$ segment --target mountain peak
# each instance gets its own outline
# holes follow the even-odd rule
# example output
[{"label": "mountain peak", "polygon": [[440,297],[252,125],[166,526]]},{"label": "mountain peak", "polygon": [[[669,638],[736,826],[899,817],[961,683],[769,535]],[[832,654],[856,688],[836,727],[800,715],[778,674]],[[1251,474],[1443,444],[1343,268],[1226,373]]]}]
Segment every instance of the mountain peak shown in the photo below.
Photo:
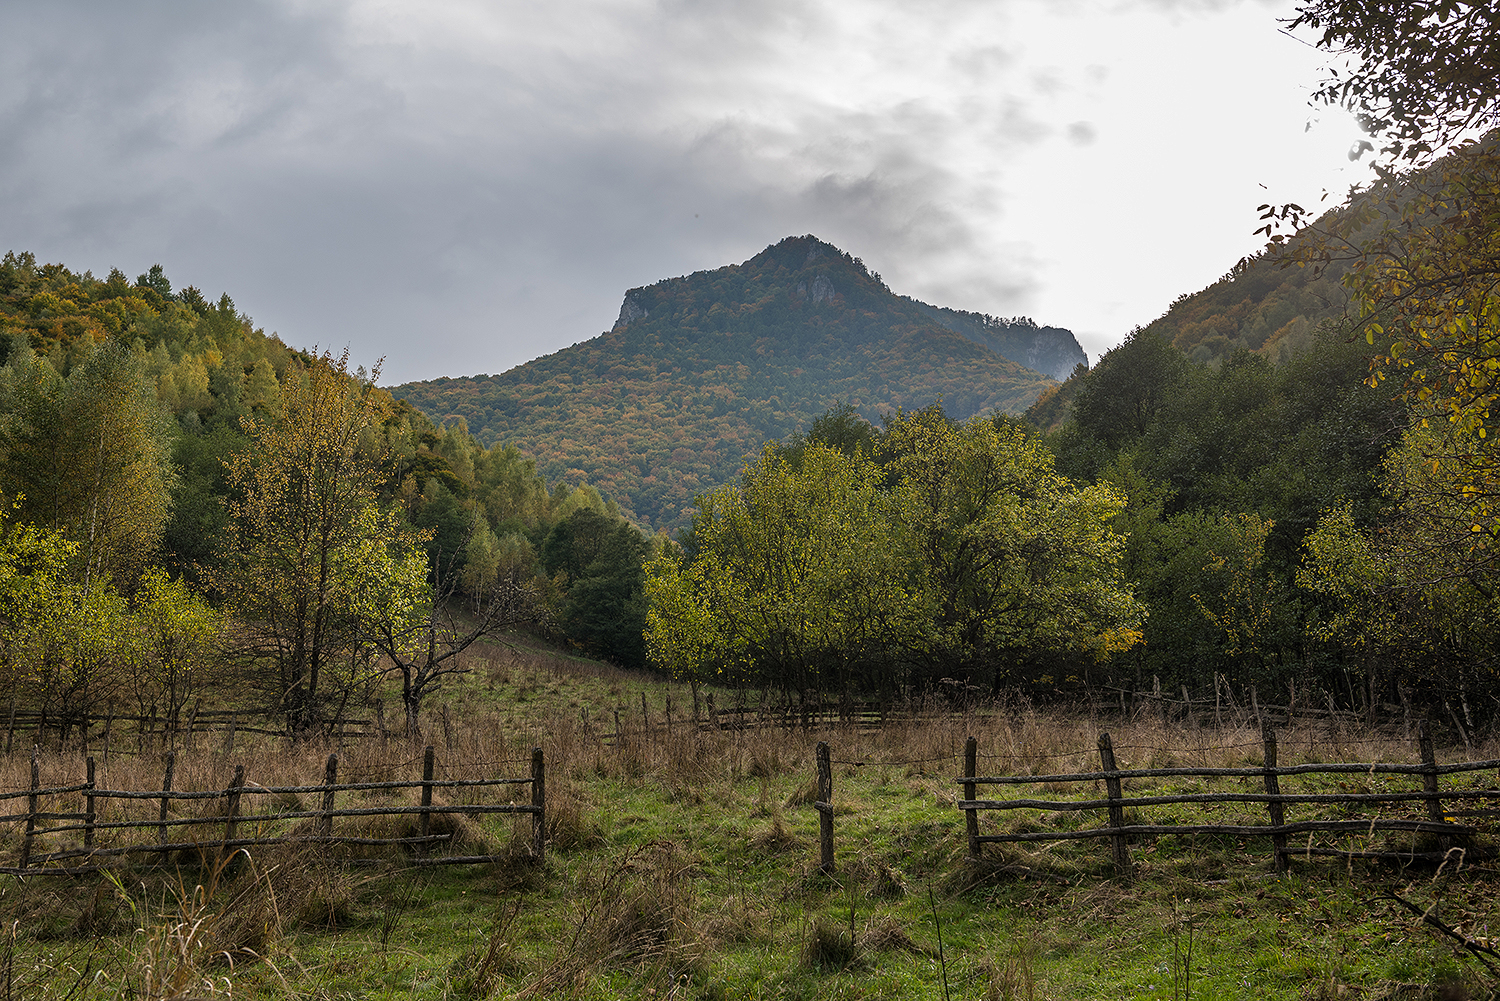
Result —
[{"label": "mountain peak", "polygon": [[794,434],[834,404],[848,404],[872,422],[897,408],[918,409],[939,400],[955,419],[999,411],[1020,413],[1052,382],[1045,376],[992,349],[1001,339],[990,318],[938,309],[894,294],[857,258],[811,234],[784,238],[746,261],[629,289],[614,327],[602,335],[483,381],[410,384],[393,390],[440,422],[462,416],[481,442],[506,441],[535,456],[548,479],[588,480],[643,524],[679,528],[689,519],[696,494],[734,480],[744,462],[768,439]]}]

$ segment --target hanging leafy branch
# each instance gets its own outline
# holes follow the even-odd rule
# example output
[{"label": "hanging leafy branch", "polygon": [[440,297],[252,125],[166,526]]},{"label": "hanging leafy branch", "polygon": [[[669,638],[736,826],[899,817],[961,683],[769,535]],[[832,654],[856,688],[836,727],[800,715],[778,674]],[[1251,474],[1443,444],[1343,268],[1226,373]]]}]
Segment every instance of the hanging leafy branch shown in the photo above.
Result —
[{"label": "hanging leafy branch", "polygon": [[1500,123],[1500,8],[1486,0],[1319,0],[1299,6],[1289,29],[1305,27],[1322,32],[1317,47],[1356,59],[1354,67],[1342,73],[1333,67],[1312,100],[1356,111],[1364,130],[1388,143],[1381,152],[1395,162],[1417,163],[1452,146],[1467,134]]}]

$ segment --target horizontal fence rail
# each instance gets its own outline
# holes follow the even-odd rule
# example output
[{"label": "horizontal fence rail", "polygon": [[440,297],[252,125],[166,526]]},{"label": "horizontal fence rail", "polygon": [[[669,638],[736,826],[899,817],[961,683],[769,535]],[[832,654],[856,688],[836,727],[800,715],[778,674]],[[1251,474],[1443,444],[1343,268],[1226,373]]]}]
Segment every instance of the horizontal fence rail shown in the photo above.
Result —
[{"label": "horizontal fence rail", "polygon": [[[225,789],[173,790],[175,754],[167,754],[161,790],[110,790],[96,786],[94,758],[86,759],[88,779],[82,784],[41,787],[36,750],[32,752],[30,789],[0,794],[0,800],[26,799],[26,812],[0,816],[0,824],[24,824],[18,864],[0,867],[0,873],[17,875],[76,874],[99,870],[99,861],[124,856],[197,852],[205,860],[226,860],[234,851],[255,845],[406,846],[416,853],[415,861],[424,864],[477,863],[502,859],[497,855],[442,856],[429,854],[432,847],[452,840],[452,834],[431,832],[433,817],[524,814],[532,816],[531,852],[540,859],[546,849],[545,762],[541,748],[532,750],[531,776],[466,779],[435,779],[435,750],[429,745],[424,752],[421,779],[338,783],[338,755],[329,754],[321,784],[264,787],[247,781],[242,765]],[[334,828],[336,819],[373,817],[414,818],[417,833],[381,836]],[[434,790],[517,790],[528,786],[528,802],[433,803]],[[339,794],[406,791],[419,793],[418,804],[336,805]],[[157,804],[155,817],[101,820],[99,809],[112,800],[124,803],[150,801]],[[254,809],[255,802],[275,802],[313,793],[321,797],[317,809],[298,804],[277,809]],[[43,809],[42,803],[82,793],[83,811]],[[173,801],[218,808],[196,816],[170,816]],[[72,835],[82,843],[38,852],[41,839]],[[189,841],[178,832],[207,829],[217,835]],[[154,838],[129,838],[130,832],[149,832]],[[110,843],[101,843],[115,835],[126,836]],[[241,827],[256,833],[242,837]],[[85,865],[58,865],[81,860]]]},{"label": "horizontal fence rail", "polygon": [[[1269,724],[1263,728],[1264,765],[1235,768],[1185,767],[1125,769],[1118,767],[1108,733],[1099,735],[1100,770],[1061,774],[984,776],[977,775],[977,741],[971,736],[965,744],[965,774],[955,780],[963,789],[957,807],[964,812],[970,856],[978,859],[985,843],[1046,842],[1109,838],[1117,874],[1128,878],[1132,872],[1128,839],[1143,836],[1210,835],[1271,838],[1277,871],[1285,871],[1291,855],[1444,860],[1456,841],[1474,839],[1479,828],[1455,822],[1458,817],[1498,817],[1500,802],[1500,788],[1439,790],[1438,778],[1500,769],[1500,759],[1438,764],[1425,723],[1419,731],[1420,764],[1338,763],[1278,766],[1276,734]],[[1267,824],[1171,824],[1127,823],[1124,811],[1150,806],[1230,804],[1253,803],[1266,807]],[[1107,825],[1083,829],[981,834],[979,820],[980,811],[1040,810],[1056,813],[1107,811]],[[1353,793],[1282,792],[1281,778],[1319,775],[1413,776],[1421,778],[1421,790]],[[1309,844],[1306,848],[1288,849],[1288,835],[1372,834],[1378,831],[1433,835],[1437,850],[1348,849]],[[1174,777],[1261,779],[1263,792],[1126,793],[1124,783],[1137,780]],[[1084,799],[979,799],[979,786],[1027,786],[1103,782],[1106,796]],[[1316,818],[1288,822],[1285,809],[1292,805],[1362,807],[1421,805],[1425,816],[1369,816],[1358,819]],[[1481,807],[1444,810],[1443,802]]]}]

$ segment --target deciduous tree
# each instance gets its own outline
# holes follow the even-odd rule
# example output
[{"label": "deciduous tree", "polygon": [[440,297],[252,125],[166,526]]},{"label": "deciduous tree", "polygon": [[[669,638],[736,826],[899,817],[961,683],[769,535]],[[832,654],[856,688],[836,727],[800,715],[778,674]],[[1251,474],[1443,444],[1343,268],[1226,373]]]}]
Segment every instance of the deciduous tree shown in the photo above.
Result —
[{"label": "deciduous tree", "polygon": [[[388,395],[348,373],[346,353],[293,364],[267,412],[242,419],[252,445],[229,460],[231,524],[219,584],[231,610],[247,626],[246,647],[274,667],[276,701],[297,733],[315,728],[349,696],[352,687],[371,676],[371,593],[378,593],[386,575],[404,574],[420,555],[420,536],[406,529],[398,516],[377,510],[384,442],[377,428],[389,409]],[[399,615],[419,597],[410,588],[390,587],[388,598],[400,605],[380,611]]]},{"label": "deciduous tree", "polygon": [[19,518],[60,530],[78,544],[74,571],[86,589],[96,581],[131,580],[154,554],[168,518],[175,473],[171,464],[171,423],[129,351],[111,341],[95,348],[63,379],[47,360],[29,356],[11,362],[9,383],[0,388],[0,478],[6,491],[22,498]]}]

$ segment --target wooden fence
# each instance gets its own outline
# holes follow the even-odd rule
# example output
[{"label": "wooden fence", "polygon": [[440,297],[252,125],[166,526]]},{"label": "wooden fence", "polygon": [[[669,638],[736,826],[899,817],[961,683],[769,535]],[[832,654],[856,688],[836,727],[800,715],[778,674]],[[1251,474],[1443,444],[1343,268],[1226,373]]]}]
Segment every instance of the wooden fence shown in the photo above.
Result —
[{"label": "wooden fence", "polygon": [[[870,732],[892,723],[960,712],[978,718],[1007,711],[990,689],[945,678],[922,698],[854,699],[799,699],[786,692],[735,690],[732,706],[719,708],[711,691],[695,694],[689,704],[674,706],[671,692],[664,693],[665,707],[649,708],[643,691],[640,706],[619,704],[591,719],[587,708],[581,709],[583,723],[601,740],[617,743],[638,733],[726,730],[853,728]],[[1193,692],[1180,684],[1174,692],[1153,678],[1150,687],[1093,686],[1075,694],[1071,701],[1091,716],[1147,716],[1215,727],[1310,723],[1334,727],[1400,723],[1401,732],[1409,738],[1417,726],[1417,712],[1404,694],[1402,704],[1374,703],[1362,689],[1350,688],[1343,699],[1321,689],[1289,685],[1283,705],[1262,697],[1253,684],[1237,689],[1222,675],[1214,675],[1212,686]],[[112,754],[141,754],[194,745],[195,739],[218,734],[222,753],[232,753],[239,734],[295,740],[282,716],[243,709],[206,709],[195,702],[174,714],[85,713],[49,714],[12,707],[4,717],[3,753],[35,743],[99,752],[107,766]],[[387,721],[382,700],[365,705],[367,719],[351,716],[328,722],[325,735],[339,743],[371,736],[389,737],[405,732],[401,713]],[[1453,732],[1468,748],[1475,725],[1465,693],[1440,702]],[[440,737],[449,750],[456,749],[456,729],[448,702],[434,704],[426,715],[432,730],[427,739]],[[611,711],[614,732],[601,732]]]},{"label": "wooden fence", "polygon": [[[225,860],[237,850],[252,846],[295,844],[300,845],[407,846],[416,854],[415,862],[426,864],[483,863],[502,857],[493,855],[431,855],[431,848],[453,836],[432,831],[432,817],[445,815],[530,814],[532,819],[531,851],[540,860],[545,848],[545,764],[541,747],[533,749],[529,777],[445,780],[435,779],[435,748],[425,748],[421,778],[405,781],[338,783],[338,755],[329,754],[321,784],[269,788],[249,782],[241,764],[225,788],[212,790],[173,790],[175,755],[167,754],[161,790],[142,791],[102,789],[95,784],[95,759],[87,758],[85,782],[72,785],[41,788],[37,751],[32,753],[30,789],[0,794],[0,802],[26,797],[26,812],[0,817],[0,823],[24,823],[18,864],[0,868],[0,873],[19,875],[76,874],[99,871],[102,860],[127,855],[155,855],[162,858],[177,852],[197,853],[204,860]],[[338,818],[416,817],[414,836],[369,837],[335,829]],[[530,803],[511,802],[434,804],[433,790],[478,790],[530,786]],[[419,791],[419,805],[337,806],[339,793]],[[155,817],[111,820],[104,816],[109,801],[154,801],[158,806]],[[318,809],[253,809],[254,801],[298,804],[302,795],[319,795]],[[77,845],[44,852],[37,851],[39,838],[62,835]],[[173,801],[196,803],[201,807],[199,816],[171,816]],[[68,796],[83,804],[81,812],[47,808]],[[211,835],[190,840],[173,836],[181,829],[198,830]],[[155,839],[131,839],[131,832],[155,832]],[[251,827],[270,832],[241,837],[241,829]]]},{"label": "wooden fence", "polygon": [[[1203,835],[1270,838],[1276,870],[1285,872],[1292,857],[1324,856],[1442,862],[1455,850],[1489,852],[1491,847],[1475,843],[1479,828],[1455,822],[1460,818],[1500,818],[1500,798],[1500,787],[1442,790],[1439,777],[1500,769],[1500,759],[1438,764],[1427,727],[1423,724],[1418,737],[1421,764],[1337,763],[1279,766],[1276,735],[1270,726],[1263,727],[1263,766],[1236,768],[1187,767],[1120,769],[1108,733],[1099,736],[1100,771],[1062,774],[981,776],[977,773],[978,747],[974,736],[966,740],[964,774],[954,780],[963,790],[957,806],[963,813],[970,857],[979,859],[985,843],[1110,839],[1115,873],[1128,879],[1133,872],[1128,841],[1141,837]],[[1252,803],[1266,807],[1267,824],[1127,824],[1126,811],[1150,806],[1231,804]],[[1105,811],[1108,825],[1082,829],[981,834],[980,811],[1035,810],[1055,813]],[[1282,776],[1390,775],[1420,777],[1421,790],[1359,793],[1285,793],[1280,786]],[[1377,831],[1431,836],[1437,850],[1350,849],[1320,845],[1291,849],[1288,836],[1324,833],[1373,835]],[[813,805],[819,816],[819,869],[826,873],[835,872],[833,778],[829,744],[820,741],[816,747],[816,797]],[[1157,778],[1249,779],[1259,782],[1263,791],[1127,795],[1126,782]],[[979,800],[976,787],[1102,783],[1106,798]],[[1358,819],[1314,818],[1288,823],[1286,808],[1291,805],[1337,805],[1364,810],[1385,806],[1422,805],[1425,818],[1368,816]],[[1444,810],[1443,801],[1465,805]]]},{"label": "wooden fence", "polygon": [[[1034,842],[1109,838],[1116,874],[1128,878],[1132,871],[1128,839],[1145,836],[1208,835],[1270,838],[1277,871],[1285,870],[1292,856],[1316,856],[1443,861],[1457,842],[1475,838],[1478,828],[1453,822],[1460,817],[1500,817],[1500,809],[1482,808],[1485,803],[1500,804],[1500,788],[1440,790],[1438,777],[1500,769],[1500,759],[1438,765],[1426,724],[1419,731],[1420,764],[1336,763],[1278,766],[1276,735],[1270,726],[1263,728],[1264,762],[1260,767],[1226,768],[1188,767],[1125,769],[1119,768],[1108,733],[1099,736],[1100,771],[1043,775],[978,776],[976,742],[971,736],[965,744],[965,772],[959,779],[970,856],[978,858],[985,843]],[[1125,812],[1154,805],[1260,803],[1267,811],[1266,824],[1128,824]],[[1034,810],[1052,812],[1107,811],[1107,827],[981,835],[980,811]],[[1282,777],[1319,775],[1411,776],[1420,779],[1421,790],[1358,793],[1282,792]],[[1144,778],[1241,778],[1260,782],[1262,791],[1127,795],[1124,784]],[[1080,800],[1022,799],[978,800],[978,786],[1013,786],[1103,782],[1106,797]],[[1385,806],[1423,806],[1425,817],[1375,815],[1354,819],[1315,818],[1289,822],[1285,813],[1291,805],[1336,805],[1363,810]],[[1404,831],[1413,837],[1408,850],[1337,848],[1311,844],[1315,833],[1363,834]],[[1437,850],[1416,850],[1416,835],[1431,835]],[[1288,836],[1309,835],[1306,848],[1289,849]],[[1444,811],[1444,801],[1462,803],[1464,807]]]}]

